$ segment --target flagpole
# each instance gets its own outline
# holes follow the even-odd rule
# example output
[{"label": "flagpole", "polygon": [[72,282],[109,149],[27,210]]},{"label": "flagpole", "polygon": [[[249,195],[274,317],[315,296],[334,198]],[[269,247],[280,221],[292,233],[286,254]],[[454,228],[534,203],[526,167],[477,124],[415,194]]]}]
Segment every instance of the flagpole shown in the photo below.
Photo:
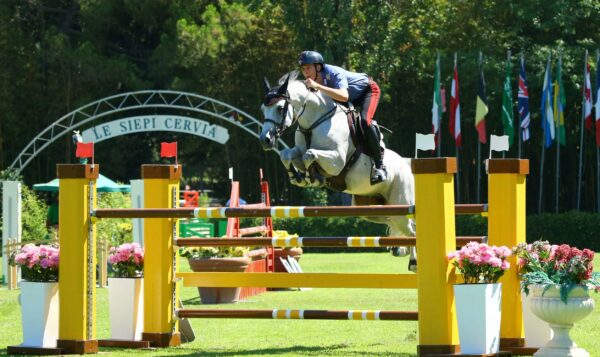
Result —
[{"label": "flagpole", "polygon": [[[509,65],[510,67],[511,56],[511,49],[507,50],[507,69]],[[509,152],[507,151],[502,151],[502,158],[505,158],[505,154]],[[512,111],[513,110],[512,105],[512,101],[510,110]],[[503,95],[503,102],[504,100],[504,93]],[[504,102],[503,104],[503,111],[504,109]],[[514,127],[513,129],[513,136],[514,134]],[[511,125],[514,125],[514,123],[511,123]],[[512,92],[511,94],[511,99],[512,97]],[[506,132],[502,133],[505,134],[506,134]],[[511,78],[509,77],[508,77],[509,79]],[[509,146],[510,148],[510,143]]]},{"label": "flagpole", "polygon": [[[600,212],[600,147],[596,141],[597,166],[597,211]],[[596,54],[596,64],[600,63],[600,50],[597,49]],[[600,82],[597,80],[596,86],[597,96],[598,97],[598,87],[600,86]],[[597,119],[594,114],[594,125],[596,128],[596,130],[598,130],[595,122]],[[597,65],[596,71],[600,71],[600,67],[599,69]],[[600,98],[599,98],[597,98],[597,102],[598,104]],[[598,80],[598,75],[597,73],[597,78]],[[598,133],[595,134],[598,135]],[[593,99],[593,94],[592,97]]]},{"label": "flagpole", "polygon": [[539,193],[538,210],[538,214],[541,214],[542,210],[543,185],[543,179],[545,151],[545,145],[546,127],[544,127],[543,133],[542,146],[542,150],[540,164],[540,176]]},{"label": "flagpole", "polygon": [[[441,158],[442,133],[441,126],[442,117],[441,119],[442,113],[442,107],[438,108],[438,139],[437,156]],[[437,53],[436,68],[436,70],[438,77],[439,82],[441,83],[441,78],[440,59],[439,50]],[[441,94],[441,88],[439,87],[435,89],[438,91],[438,95],[440,99],[440,103],[442,103]]]},{"label": "flagpole", "polygon": [[[478,143],[477,148],[477,184],[476,201],[477,203],[481,203],[480,199],[481,183],[481,141],[479,140],[479,136],[478,134],[477,143]],[[479,71],[482,71],[482,66],[483,60],[482,53],[480,50],[479,55]],[[477,120],[477,117],[474,119]]]},{"label": "flagpole", "polygon": [[[559,182],[560,160],[560,129],[560,115],[561,111],[558,109],[561,104],[560,101],[561,90],[559,81],[562,79],[558,78],[557,77],[556,84],[558,87],[558,97],[554,100],[560,102],[557,104],[555,103],[556,110],[554,115],[556,119],[554,125],[555,123],[555,131],[557,147],[556,152],[556,164],[555,187],[555,213],[559,213]],[[562,76],[562,52],[563,51],[559,52],[558,64],[560,71],[559,75]]]},{"label": "flagpole", "polygon": [[477,153],[477,186],[476,199],[476,203],[481,203],[480,198],[481,178],[481,150],[481,143],[478,138]]},{"label": "flagpole", "polygon": [[[518,127],[517,125],[518,131],[518,135],[517,133],[518,139],[518,158],[520,159],[522,156],[522,136],[521,119],[521,115],[519,111],[518,120]],[[521,69],[524,65],[524,55],[522,51],[521,54],[520,58],[521,62]],[[519,92],[519,86],[517,92],[518,94]],[[518,99],[519,98],[517,93],[517,101]],[[518,104],[517,107],[518,109]]]},{"label": "flagpole", "polygon": [[[460,169],[457,169],[456,176],[456,203],[460,203]],[[456,142],[456,136],[455,139],[455,148],[456,152],[457,168],[461,167],[460,166],[459,153],[459,148]],[[457,52],[455,52],[454,55],[454,67],[456,70],[457,66]],[[451,90],[451,94],[454,88],[452,86]],[[455,120],[460,120],[460,118],[455,118]],[[455,113],[450,114],[455,116]],[[453,74],[453,79],[454,77],[454,72]],[[457,134],[455,131],[455,135]]]},{"label": "flagpole", "polygon": [[[546,121],[543,126],[542,150],[540,164],[540,178],[539,191],[538,210],[538,214],[541,214],[542,209],[543,187],[544,165],[547,130],[549,130],[549,126],[547,124],[547,105],[548,105],[546,96],[549,94],[543,92],[542,99],[544,101],[544,105],[542,108],[542,120]],[[544,82],[546,82],[548,86],[551,86],[551,76],[549,76],[550,67],[551,59],[550,54],[547,63]],[[548,89],[544,88],[544,92]]]},{"label": "flagpole", "polygon": [[576,208],[579,212],[580,209],[581,195],[581,189],[583,169],[583,161],[584,139],[584,126],[585,114],[586,96],[585,92],[587,83],[587,72],[588,52],[589,51],[585,50],[584,61],[583,77],[584,81],[584,85],[582,89],[582,111],[580,129],[579,161],[578,175],[577,192],[577,201]]}]

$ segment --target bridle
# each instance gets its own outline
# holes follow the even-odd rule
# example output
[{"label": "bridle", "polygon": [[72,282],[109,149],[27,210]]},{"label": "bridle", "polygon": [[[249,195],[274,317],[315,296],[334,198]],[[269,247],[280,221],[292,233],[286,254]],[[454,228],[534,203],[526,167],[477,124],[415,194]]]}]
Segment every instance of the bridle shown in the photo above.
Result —
[{"label": "bridle", "polygon": [[[290,99],[288,91],[283,95],[276,93],[272,94],[268,93],[263,104],[267,107],[269,107],[284,99],[285,102],[282,110],[281,117],[281,121],[277,121],[270,118],[265,118],[265,122],[273,123],[276,129],[276,138],[279,138],[283,132],[287,129],[285,126],[285,122],[289,108],[290,104]],[[292,122],[290,126],[294,124],[297,119],[292,119]]]},{"label": "bridle", "polygon": [[[285,120],[290,106],[291,106],[289,93],[287,90],[284,95],[277,93],[268,93],[263,104],[267,107],[271,106],[283,99],[285,101],[283,106],[281,115],[282,119],[280,122],[278,122],[270,118],[266,118],[264,122],[269,122],[273,123],[276,128],[276,137],[279,138],[283,132],[287,129],[285,126]],[[300,111],[299,115],[292,119],[292,123],[288,126],[293,126],[303,114],[306,108],[308,96],[307,95]]]}]

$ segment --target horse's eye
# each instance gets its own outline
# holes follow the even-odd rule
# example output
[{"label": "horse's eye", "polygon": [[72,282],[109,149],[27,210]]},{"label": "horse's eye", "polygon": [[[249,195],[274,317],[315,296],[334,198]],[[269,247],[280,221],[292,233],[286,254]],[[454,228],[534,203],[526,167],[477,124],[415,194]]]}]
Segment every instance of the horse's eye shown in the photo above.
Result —
[{"label": "horse's eye", "polygon": [[278,113],[281,114],[283,113],[283,106],[281,106],[277,108]]}]

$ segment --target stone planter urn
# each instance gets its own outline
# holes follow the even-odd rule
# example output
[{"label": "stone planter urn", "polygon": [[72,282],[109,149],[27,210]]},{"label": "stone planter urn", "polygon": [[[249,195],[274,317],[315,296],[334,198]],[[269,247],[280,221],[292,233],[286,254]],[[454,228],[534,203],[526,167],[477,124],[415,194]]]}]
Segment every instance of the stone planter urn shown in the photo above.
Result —
[{"label": "stone planter urn", "polygon": [[533,355],[538,357],[559,356],[590,357],[589,353],[583,349],[578,347],[574,341],[570,338],[569,333],[575,322],[581,320],[593,311],[594,307],[594,300],[589,296],[588,291],[584,288],[579,286],[570,291],[566,302],[561,300],[559,287],[555,286],[551,286],[547,291],[543,285],[530,286],[530,293],[532,297],[530,300],[530,307],[534,314],[549,324],[553,332],[553,338]]},{"label": "stone planter urn", "polygon": [[[234,257],[230,258],[211,258],[199,259],[187,258],[191,269],[195,272],[244,272],[247,267],[251,263],[251,259],[247,257]],[[202,304],[234,303],[238,301],[241,288],[210,288],[198,287],[198,288]]]}]

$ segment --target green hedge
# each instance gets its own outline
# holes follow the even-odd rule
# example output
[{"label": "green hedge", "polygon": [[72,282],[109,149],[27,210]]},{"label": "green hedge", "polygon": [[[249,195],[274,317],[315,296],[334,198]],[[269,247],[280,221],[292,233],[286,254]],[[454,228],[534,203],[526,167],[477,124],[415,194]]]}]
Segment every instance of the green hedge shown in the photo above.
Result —
[{"label": "green hedge", "polygon": [[[528,215],[526,225],[527,241],[532,242],[539,239],[547,240],[554,244],[569,244],[581,248],[587,248],[600,252],[600,214],[573,211],[559,214]],[[301,236],[386,236],[387,226],[372,223],[358,218],[343,218],[333,217],[331,218],[275,219],[274,224],[276,230],[286,230],[291,233],[295,233]],[[487,235],[487,219],[479,216],[456,216],[456,235],[461,236],[472,236]],[[328,248],[326,249],[309,249],[306,251],[361,251],[347,248]],[[259,220],[254,221],[246,220],[246,225],[259,224]],[[362,251],[373,250],[367,248]]]}]

